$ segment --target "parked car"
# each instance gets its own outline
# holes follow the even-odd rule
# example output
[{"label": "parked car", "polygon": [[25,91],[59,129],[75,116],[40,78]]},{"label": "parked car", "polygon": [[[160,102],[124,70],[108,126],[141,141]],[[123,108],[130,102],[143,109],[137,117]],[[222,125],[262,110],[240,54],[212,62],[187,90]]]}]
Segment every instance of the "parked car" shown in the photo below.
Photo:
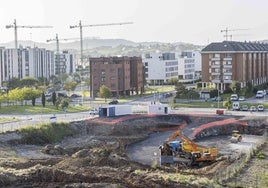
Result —
[{"label": "parked car", "polygon": [[236,94],[232,94],[230,98],[231,101],[237,101],[238,99],[238,95]]},{"label": "parked car", "polygon": [[68,97],[66,93],[58,93],[58,97],[62,97],[67,98]]},{"label": "parked car", "polygon": [[257,110],[256,106],[250,106],[250,111],[253,112],[257,111]]},{"label": "parked car", "polygon": [[263,90],[259,90],[259,92],[258,90],[255,97],[258,98],[263,98],[264,97],[264,93]]},{"label": "parked car", "polygon": [[75,94],[73,94],[69,97],[73,98],[77,98],[82,97],[81,95],[77,94],[73,93]]},{"label": "parked car", "polygon": [[257,111],[264,111],[264,106],[262,105],[258,105],[257,107]]},{"label": "parked car", "polygon": [[98,115],[99,114],[99,110],[97,109],[91,109],[90,111],[89,109],[89,114],[92,115]]},{"label": "parked car", "polygon": [[232,107],[233,110],[235,110],[239,111],[240,110],[240,106],[239,102],[233,102]]},{"label": "parked car", "polygon": [[237,99],[240,101],[245,101],[246,100],[244,96],[241,96]]},{"label": "parked car", "polygon": [[118,104],[118,101],[117,100],[113,100],[108,103],[109,104]]},{"label": "parked car", "polygon": [[210,100],[214,101],[223,101],[223,98],[221,97],[215,97]]},{"label": "parked car", "polygon": [[242,105],[241,110],[244,111],[248,111],[248,106],[246,105]]}]

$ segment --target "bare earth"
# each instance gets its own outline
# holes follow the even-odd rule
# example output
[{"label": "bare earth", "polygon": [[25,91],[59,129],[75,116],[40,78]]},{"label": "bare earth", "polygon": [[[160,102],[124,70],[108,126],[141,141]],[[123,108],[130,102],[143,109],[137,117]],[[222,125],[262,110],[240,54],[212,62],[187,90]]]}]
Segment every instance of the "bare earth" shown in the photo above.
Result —
[{"label": "bare earth", "polygon": [[[213,179],[214,173],[219,170],[224,170],[231,162],[227,160],[220,160],[211,165],[196,169],[183,168],[178,171],[173,167],[162,167],[157,165],[159,156],[158,148],[185,119],[189,123],[183,129],[187,135],[191,135],[195,127],[199,127],[203,124],[215,121],[220,121],[225,119],[218,116],[205,118],[201,117],[172,116],[140,117],[132,116],[112,119],[96,119],[72,123],[73,129],[78,132],[75,137],[67,138],[60,142],[45,146],[27,145],[20,143],[20,135],[16,133],[12,133],[0,134],[0,187],[114,187],[214,187],[220,187]],[[205,137],[196,141],[199,144],[206,146],[218,146],[221,156],[230,156],[234,158],[241,152],[247,152],[253,147],[263,142],[263,136],[257,135],[243,134],[243,139],[241,143],[233,144],[229,142],[230,136],[224,135]],[[263,170],[264,174],[267,174],[267,155],[261,163],[253,162],[244,168],[242,173],[249,177],[247,170],[256,165],[265,164]],[[248,179],[244,177],[237,177],[242,184],[246,184]],[[258,124],[262,124],[266,121],[257,120]],[[263,150],[267,154],[267,147]],[[266,185],[265,181],[260,185]]]}]

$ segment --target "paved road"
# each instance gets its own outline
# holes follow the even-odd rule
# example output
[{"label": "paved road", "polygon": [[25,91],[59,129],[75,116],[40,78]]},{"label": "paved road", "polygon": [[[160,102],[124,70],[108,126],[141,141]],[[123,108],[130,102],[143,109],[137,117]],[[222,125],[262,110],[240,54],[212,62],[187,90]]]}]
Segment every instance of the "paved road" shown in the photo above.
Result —
[{"label": "paved road", "polygon": [[50,123],[51,121],[51,119],[49,119],[55,115],[57,123],[58,122],[67,122],[74,121],[91,118],[95,116],[91,115],[89,115],[89,112],[81,112],[77,113],[73,113],[57,114],[47,114],[27,115],[0,115],[1,118],[6,117],[10,118],[14,117],[20,121],[11,122],[7,123],[0,123],[0,132],[10,131],[14,130],[18,128],[24,127],[28,125],[37,126],[35,125],[46,123]]}]

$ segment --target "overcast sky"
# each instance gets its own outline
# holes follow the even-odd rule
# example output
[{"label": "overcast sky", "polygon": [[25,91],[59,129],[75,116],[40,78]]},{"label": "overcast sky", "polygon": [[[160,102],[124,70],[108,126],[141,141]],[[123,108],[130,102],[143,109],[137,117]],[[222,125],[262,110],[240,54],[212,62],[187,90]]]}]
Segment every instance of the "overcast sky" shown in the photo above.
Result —
[{"label": "overcast sky", "polygon": [[57,32],[60,38],[79,38],[79,29],[70,29],[69,25],[78,25],[80,19],[83,25],[125,22],[134,22],[134,24],[117,26],[89,27],[83,27],[83,37],[114,38],[120,38],[140,42],[158,41],[159,42],[187,42],[197,44],[207,44],[211,42],[220,41],[224,40],[224,33],[220,31],[226,28],[233,29],[247,29],[243,30],[230,31],[233,40],[249,41],[268,39],[268,0],[0,0],[0,43],[14,40],[14,28],[6,29],[5,26],[12,24],[16,18],[18,26],[29,25],[49,25],[54,27],[51,29],[32,29],[18,28],[18,40],[32,40],[44,43],[47,39],[54,38]]}]

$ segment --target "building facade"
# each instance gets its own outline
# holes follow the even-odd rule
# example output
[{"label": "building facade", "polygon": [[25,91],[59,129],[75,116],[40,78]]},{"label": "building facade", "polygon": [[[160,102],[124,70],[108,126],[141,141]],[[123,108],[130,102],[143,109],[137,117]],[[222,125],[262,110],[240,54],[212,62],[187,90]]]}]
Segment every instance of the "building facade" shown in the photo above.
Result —
[{"label": "building facade", "polygon": [[220,43],[212,43],[205,47],[201,52],[202,56],[202,81],[204,86],[206,82],[215,84],[218,89],[222,91],[231,87],[232,82],[240,82],[242,89],[249,82],[254,86],[266,83],[268,80],[268,44],[260,43],[244,42],[224,41]]},{"label": "building facade", "polygon": [[155,85],[160,85],[166,82],[172,78],[178,78],[178,61],[176,57],[176,53],[153,53],[149,54],[145,54],[143,57],[143,60],[142,60],[145,67],[145,78],[148,83]]},{"label": "building facade", "polygon": [[[16,78],[21,79],[25,77],[32,77],[37,79],[43,77],[49,78],[53,75],[67,74],[71,74],[75,72],[75,54],[67,51],[63,51],[59,56],[55,56],[54,51],[47,50],[43,48],[29,48],[31,47],[25,48],[21,47],[17,49],[7,49],[3,47],[0,47],[0,86],[2,86],[2,83],[7,81],[12,78]],[[59,57],[60,60],[59,63],[55,60]]]},{"label": "building facade", "polygon": [[143,56],[143,61],[145,68],[145,78],[148,83],[156,85],[160,85],[168,81],[172,78],[177,78],[182,81],[192,81],[199,78],[198,74],[201,70],[201,55],[199,51],[182,51],[184,52],[168,53],[157,53],[147,54]]},{"label": "building facade", "polygon": [[110,89],[113,97],[123,96],[130,95],[134,92],[138,93],[144,91],[143,73],[143,69],[142,62],[141,58],[135,57],[101,57],[99,58],[89,58],[90,66],[90,87],[91,93],[93,97],[97,96],[101,86],[104,85]]}]

